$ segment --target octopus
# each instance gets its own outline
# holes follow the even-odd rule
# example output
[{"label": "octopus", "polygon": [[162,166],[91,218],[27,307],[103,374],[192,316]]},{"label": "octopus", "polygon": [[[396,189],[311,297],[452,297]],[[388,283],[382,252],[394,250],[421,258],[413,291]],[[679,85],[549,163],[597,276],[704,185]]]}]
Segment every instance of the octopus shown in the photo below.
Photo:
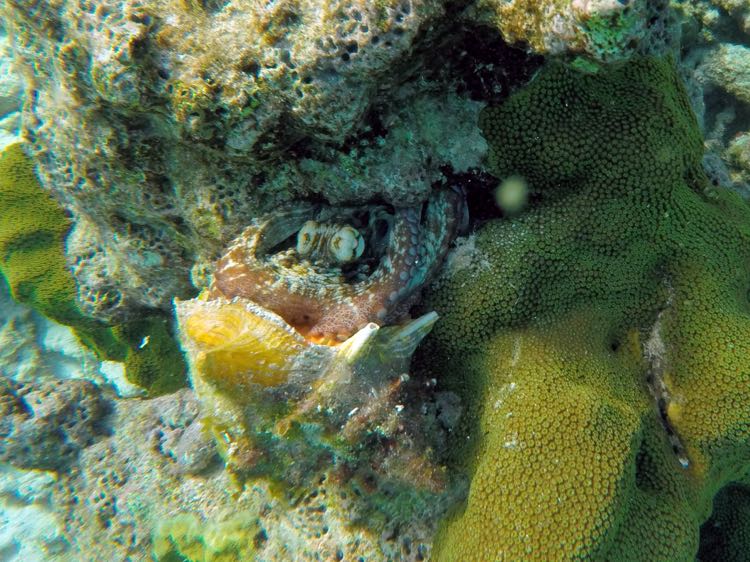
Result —
[{"label": "octopus", "polygon": [[418,297],[420,289],[434,276],[455,237],[467,221],[465,198],[458,189],[437,190],[423,205],[395,209],[382,204],[363,207],[340,207],[302,203],[255,219],[229,246],[217,263],[207,297],[229,300],[240,297],[257,304],[277,314],[304,337],[319,343],[342,342],[372,322],[381,326],[404,320]]}]

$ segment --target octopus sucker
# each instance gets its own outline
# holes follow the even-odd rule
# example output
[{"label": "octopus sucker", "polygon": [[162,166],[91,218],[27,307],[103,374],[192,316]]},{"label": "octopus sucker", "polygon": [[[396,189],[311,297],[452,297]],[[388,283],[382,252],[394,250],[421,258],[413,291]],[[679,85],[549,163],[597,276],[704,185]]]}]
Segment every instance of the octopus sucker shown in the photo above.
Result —
[{"label": "octopus sucker", "polygon": [[454,190],[440,190],[421,206],[391,209],[382,205],[363,207],[337,207],[302,203],[291,208],[257,218],[230,245],[217,264],[213,282],[209,290],[209,298],[245,298],[276,313],[305,337],[317,342],[336,342],[345,340],[362,327],[372,322],[382,325],[392,323],[402,318],[416,299],[419,291],[430,279],[440,265],[451,243],[466,220],[465,200],[462,193]]}]

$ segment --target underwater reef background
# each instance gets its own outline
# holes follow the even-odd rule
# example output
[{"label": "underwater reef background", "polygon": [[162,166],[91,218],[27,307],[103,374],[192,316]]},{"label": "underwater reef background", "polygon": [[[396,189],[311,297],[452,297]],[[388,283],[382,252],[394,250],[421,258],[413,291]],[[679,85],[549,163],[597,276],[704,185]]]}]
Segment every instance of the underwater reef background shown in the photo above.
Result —
[{"label": "underwater reef background", "polygon": [[5,0],[0,12],[0,560],[154,560],[165,561],[292,560],[747,560],[750,544],[750,7],[744,0],[375,0],[107,0]]}]

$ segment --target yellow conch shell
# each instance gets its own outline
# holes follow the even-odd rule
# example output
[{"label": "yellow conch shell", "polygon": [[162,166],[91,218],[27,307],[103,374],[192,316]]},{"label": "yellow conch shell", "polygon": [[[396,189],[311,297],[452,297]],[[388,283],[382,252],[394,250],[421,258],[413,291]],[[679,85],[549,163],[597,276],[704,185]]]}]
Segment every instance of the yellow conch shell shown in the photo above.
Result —
[{"label": "yellow conch shell", "polygon": [[[230,303],[222,306],[205,306],[186,316],[183,329],[184,337],[195,350],[197,368],[211,381],[229,385],[255,383],[267,386],[275,386],[288,382],[296,364],[292,359],[306,353],[310,346],[264,313],[260,313],[245,305],[238,303]],[[322,366],[315,362],[313,368]]]},{"label": "yellow conch shell", "polygon": [[324,345],[308,340],[290,326],[279,316],[244,298],[226,299],[200,297],[187,301],[175,301],[180,340],[188,358],[191,382],[203,410],[219,439],[226,447],[227,462],[240,455],[240,445],[248,447],[257,433],[282,439],[289,425],[295,421],[310,420],[321,412],[330,427],[341,427],[351,414],[370,402],[374,394],[400,380],[408,369],[410,357],[417,345],[430,330],[438,316],[433,312],[402,325],[382,328],[373,323],[366,325],[344,342],[333,345]]}]

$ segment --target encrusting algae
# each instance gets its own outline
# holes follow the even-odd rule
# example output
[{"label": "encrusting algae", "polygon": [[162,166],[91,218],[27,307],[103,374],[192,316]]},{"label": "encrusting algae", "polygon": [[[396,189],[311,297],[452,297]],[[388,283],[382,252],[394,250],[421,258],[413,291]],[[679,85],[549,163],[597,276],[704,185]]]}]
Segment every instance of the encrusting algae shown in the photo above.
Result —
[{"label": "encrusting algae", "polygon": [[15,299],[33,308],[43,315],[71,328],[80,341],[102,359],[118,361],[125,363],[127,379],[149,391],[152,396],[173,391],[185,385],[185,365],[165,316],[157,311],[149,311],[139,319],[112,325],[86,315],[79,306],[78,288],[66,261],[65,244],[71,224],[65,211],[39,183],[35,175],[33,161],[25,155],[21,142],[6,147],[0,158],[0,236],[0,272],[6,279]]}]

